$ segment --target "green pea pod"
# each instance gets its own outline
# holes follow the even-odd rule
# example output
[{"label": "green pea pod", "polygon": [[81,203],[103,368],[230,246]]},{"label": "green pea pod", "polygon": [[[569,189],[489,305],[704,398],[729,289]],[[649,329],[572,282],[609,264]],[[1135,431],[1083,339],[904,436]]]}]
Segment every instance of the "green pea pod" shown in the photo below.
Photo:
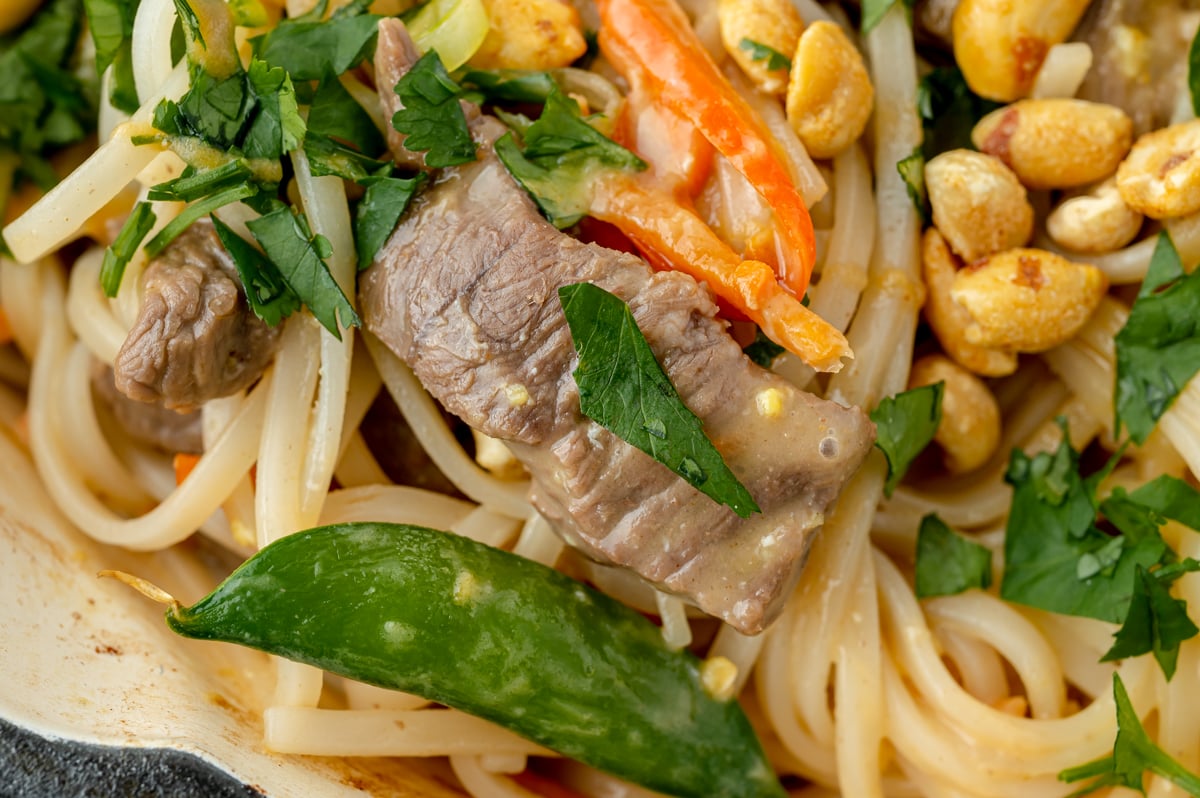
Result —
[{"label": "green pea pod", "polygon": [[699,660],[689,653],[669,651],[656,627],[632,609],[547,567],[456,535],[408,525],[360,523],[324,527],[292,535],[265,548],[241,566],[211,594],[191,607],[173,606],[166,616],[169,626],[182,636],[238,643],[382,687],[407,691],[495,722],[546,747],[655,790],[678,796],[778,798],[785,796],[738,702],[715,700],[701,685]]}]

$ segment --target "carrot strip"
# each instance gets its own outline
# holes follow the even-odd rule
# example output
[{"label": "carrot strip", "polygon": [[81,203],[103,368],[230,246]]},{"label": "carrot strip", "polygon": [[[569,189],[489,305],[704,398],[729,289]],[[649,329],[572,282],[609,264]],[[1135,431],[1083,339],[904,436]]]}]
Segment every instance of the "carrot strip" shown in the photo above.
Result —
[{"label": "carrot strip", "polygon": [[714,293],[759,325],[767,336],[817,370],[834,372],[840,370],[842,357],[853,357],[843,333],[804,306],[778,282],[771,268],[763,262],[742,259],[727,245],[692,211],[662,195],[646,189],[638,180],[623,172],[610,171],[598,176],[590,214],[615,226],[651,256],[650,261],[661,260],[707,284]]},{"label": "carrot strip", "polygon": [[200,460],[200,455],[185,453],[176,453],[173,458],[173,464],[177,486],[182,484],[194,469]]},{"label": "carrot strip", "polygon": [[780,276],[797,297],[805,295],[815,260],[815,241],[811,219],[782,159],[752,110],[711,60],[675,0],[598,0],[601,19],[600,46],[607,59],[635,85],[645,86],[664,107],[690,120],[723,156],[752,184],[772,208],[787,246]]},{"label": "carrot strip", "polygon": [[0,307],[0,345],[7,344],[13,340],[13,331],[5,313]]}]

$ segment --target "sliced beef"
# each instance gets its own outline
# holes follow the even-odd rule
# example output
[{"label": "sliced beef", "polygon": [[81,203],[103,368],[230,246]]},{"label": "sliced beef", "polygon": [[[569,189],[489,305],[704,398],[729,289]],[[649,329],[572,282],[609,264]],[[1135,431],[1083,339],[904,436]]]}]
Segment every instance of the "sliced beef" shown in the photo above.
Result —
[{"label": "sliced beef", "polygon": [[178,410],[190,410],[213,398],[227,396],[256,382],[274,355],[279,331],[268,327],[249,310],[233,261],[221,244],[211,223],[205,219],[193,224],[152,261],[144,273],[142,309],[115,361],[115,386],[129,398]]},{"label": "sliced beef", "polygon": [[[532,473],[532,500],[568,541],[596,560],[623,566],[748,633],[761,632],[781,607],[827,510],[871,446],[874,430],[865,413],[816,398],[751,363],[728,334],[708,291],[685,274],[653,271],[639,258],[573,239],[547,223],[493,154],[489,145],[504,129],[495,119],[479,116],[473,125],[481,145],[479,161],[444,171],[433,187],[421,194],[360,281],[360,304],[366,328],[409,364],[423,384],[446,408],[483,433],[505,440]],[[707,432],[764,512],[745,520],[703,495],[660,464],[582,415],[574,379],[575,353],[557,295],[560,285],[592,281],[628,302],[643,333],[685,402],[704,422]],[[757,411],[757,396],[770,389],[777,391],[782,413],[770,418]],[[379,58],[386,59],[389,40],[405,31],[387,19],[380,25]]]},{"label": "sliced beef", "polygon": [[93,397],[112,417],[119,426],[135,441],[172,453],[180,452],[192,454],[198,454],[203,452],[202,419],[200,411],[180,413],[161,406],[132,400],[117,390],[112,369],[100,366],[93,372],[92,381]]},{"label": "sliced beef", "polygon": [[1200,8],[1198,0],[1100,0],[1091,6],[1075,34],[1076,39],[1087,42],[1092,48],[1094,61],[1080,92],[1080,98],[1116,105],[1126,111],[1134,121],[1135,135],[1169,124],[1177,104],[1186,91],[1187,52],[1190,42],[1189,33],[1183,24],[1184,11]]}]

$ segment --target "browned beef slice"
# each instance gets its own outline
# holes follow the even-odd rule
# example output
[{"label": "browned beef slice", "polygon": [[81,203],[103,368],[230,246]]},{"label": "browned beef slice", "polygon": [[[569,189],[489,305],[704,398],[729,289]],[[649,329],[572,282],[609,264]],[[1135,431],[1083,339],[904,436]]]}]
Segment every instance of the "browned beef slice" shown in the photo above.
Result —
[{"label": "browned beef slice", "polygon": [[1170,121],[1181,98],[1186,99],[1187,52],[1190,42],[1183,24],[1183,11],[1200,8],[1196,0],[1101,0],[1092,4],[1075,34],[1076,39],[1087,42],[1092,48],[1094,61],[1080,90],[1080,98],[1116,105],[1126,111],[1133,120],[1136,135],[1165,125]]},{"label": "browned beef slice", "polygon": [[[818,399],[751,363],[727,334],[708,292],[687,275],[654,272],[639,258],[572,239],[547,223],[489,149],[503,129],[495,120],[481,116],[474,125],[482,145],[480,161],[444,171],[436,184],[420,196],[359,283],[364,325],[410,365],[425,387],[452,412],[483,433],[506,440],[532,473],[534,503],[569,542],[598,560],[626,567],[748,633],[760,632],[779,610],[830,504],[867,454],[874,428],[863,412]],[[576,357],[556,292],[561,285],[591,281],[628,302],[642,331],[676,388],[764,512],[743,520],[581,414],[573,371]],[[776,418],[763,417],[756,409],[756,397],[766,389],[778,390],[784,412]],[[509,386],[522,386],[529,397],[523,404],[510,400]]]},{"label": "browned beef slice", "polygon": [[133,440],[173,453],[178,452],[197,454],[203,452],[202,419],[200,411],[180,413],[158,405],[134,401],[117,390],[112,369],[102,366],[94,371],[92,379],[93,396],[111,415],[116,422]]},{"label": "browned beef slice", "polygon": [[143,277],[143,301],[141,311],[117,357],[115,371],[117,388],[131,399],[159,404],[177,410],[190,410],[213,398],[227,396],[256,382],[274,355],[279,331],[266,326],[248,307],[233,261],[221,244],[210,221],[198,221],[176,239],[147,268]]}]

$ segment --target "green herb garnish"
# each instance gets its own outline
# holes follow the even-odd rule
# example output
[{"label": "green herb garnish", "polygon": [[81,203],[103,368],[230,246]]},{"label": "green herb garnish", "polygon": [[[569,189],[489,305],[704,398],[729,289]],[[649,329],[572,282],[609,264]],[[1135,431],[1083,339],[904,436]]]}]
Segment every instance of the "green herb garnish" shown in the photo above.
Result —
[{"label": "green herb garnish", "polygon": [[420,58],[396,85],[395,91],[400,97],[404,107],[393,115],[392,124],[396,130],[406,135],[405,148],[415,152],[425,152],[425,165],[436,168],[471,162],[476,158],[476,146],[471,137],[464,113],[459,102],[465,91],[449,75],[436,52],[431,50]]},{"label": "green herb garnish", "polygon": [[340,9],[329,20],[321,20],[325,4],[313,9],[313,14],[282,21],[268,33],[252,40],[256,56],[272,66],[281,67],[296,81],[323,80],[339,75],[353,68],[373,55],[380,17],[365,13],[362,3],[352,3]]},{"label": "green herb garnish", "polygon": [[767,70],[791,69],[791,60],[787,56],[775,49],[760,42],[746,38],[742,38],[738,45],[739,48],[749,52],[752,60],[756,62],[764,62]]},{"label": "green herb garnish", "polygon": [[898,2],[902,3],[911,23],[911,14],[916,0],[863,0],[862,7],[861,32],[865,35],[875,28],[884,17]]},{"label": "green herb garnish", "polygon": [[269,326],[275,326],[301,307],[301,301],[288,285],[276,266],[248,242],[243,239],[214,215],[211,218],[220,241],[231,256],[244,286],[248,304],[254,313]]},{"label": "green herb garnish", "polygon": [[764,334],[761,329],[756,329],[755,340],[742,350],[753,362],[763,368],[770,369],[773,365],[776,359],[787,350],[783,347],[778,345]]},{"label": "green herb garnish", "polygon": [[247,223],[249,229],[291,289],[323,326],[340,341],[341,333],[339,326],[347,328],[361,326],[361,320],[330,272],[325,260],[331,253],[329,242],[321,235],[313,236],[303,216],[293,213],[289,207],[281,207]]},{"label": "green herb garnish", "polygon": [[395,229],[398,222],[415,193],[424,183],[424,174],[408,179],[382,176],[369,178],[363,182],[367,187],[364,195],[358,206],[355,219],[355,240],[358,256],[358,271],[363,270],[370,266],[375,255]]},{"label": "green herb garnish", "polygon": [[1126,425],[1133,440],[1140,443],[1145,441],[1161,417],[1200,368],[1200,280],[1200,271],[1185,275],[1179,255],[1165,230],[1159,236],[1147,274],[1125,324],[1115,337],[1116,377],[1114,400],[1117,430]]},{"label": "green herb garnish", "polygon": [[1119,674],[1113,673],[1113,690],[1116,709],[1118,732],[1111,755],[1080,766],[1062,771],[1057,777],[1062,781],[1071,783],[1091,778],[1091,782],[1067,798],[1077,798],[1106,787],[1121,786],[1136,790],[1145,795],[1143,779],[1145,771],[1150,771],[1174,783],[1190,795],[1200,797],[1200,777],[1188,771],[1152,741],[1146,734],[1133,707]]},{"label": "green herb garnish", "polygon": [[579,360],[573,375],[578,386],[582,412],[623,440],[646,453],[717,502],[727,505],[743,519],[760,510],[752,496],[731,472],[723,458],[704,433],[701,420],[683,403],[638,327],[629,308],[623,301],[595,285],[581,283],[561,287],[558,293]]},{"label": "green herb garnish", "polygon": [[156,222],[156,217],[148,202],[139,202],[135,206],[111,246],[106,248],[100,272],[100,282],[106,296],[113,297],[117,295],[126,266]]},{"label": "green herb garnish", "polygon": [[985,589],[992,583],[992,554],[990,550],[956,533],[935,514],[928,514],[922,519],[917,538],[915,572],[915,594],[919,598],[958,594],[972,588]]},{"label": "green herb garnish", "polygon": [[495,144],[496,154],[516,180],[532,197],[551,222],[559,228],[569,227],[585,215],[591,199],[589,177],[596,168],[643,170],[647,166],[641,159],[597,130],[583,118],[578,103],[555,88],[548,97],[540,117],[529,125],[520,124],[525,149],[520,148],[511,133],[505,134]]},{"label": "green herb garnish", "polygon": [[131,46],[134,19],[141,0],[82,0],[95,49],[96,74],[102,76],[109,65],[113,67],[110,101],[114,107],[131,115],[139,106],[132,66]]},{"label": "green herb garnish", "polygon": [[917,96],[918,106],[924,128],[923,149],[926,160],[930,160],[939,153],[954,149],[974,149],[971,139],[971,131],[979,119],[999,107],[998,103],[981,98],[970,90],[960,70],[956,67],[937,67],[924,76],[919,83]]},{"label": "green herb garnish", "polygon": [[925,161],[922,148],[919,144],[910,155],[896,163],[896,168],[904,183],[909,197],[923,222],[929,222],[929,214],[926,204],[926,193],[924,173]]},{"label": "green herb garnish", "polygon": [[882,450],[888,462],[888,476],[885,485],[885,494],[890,497],[914,459],[923,451],[933,438],[941,419],[941,404],[945,383],[939,382],[934,384],[913,389],[882,400],[869,416],[877,428],[876,446]]}]

